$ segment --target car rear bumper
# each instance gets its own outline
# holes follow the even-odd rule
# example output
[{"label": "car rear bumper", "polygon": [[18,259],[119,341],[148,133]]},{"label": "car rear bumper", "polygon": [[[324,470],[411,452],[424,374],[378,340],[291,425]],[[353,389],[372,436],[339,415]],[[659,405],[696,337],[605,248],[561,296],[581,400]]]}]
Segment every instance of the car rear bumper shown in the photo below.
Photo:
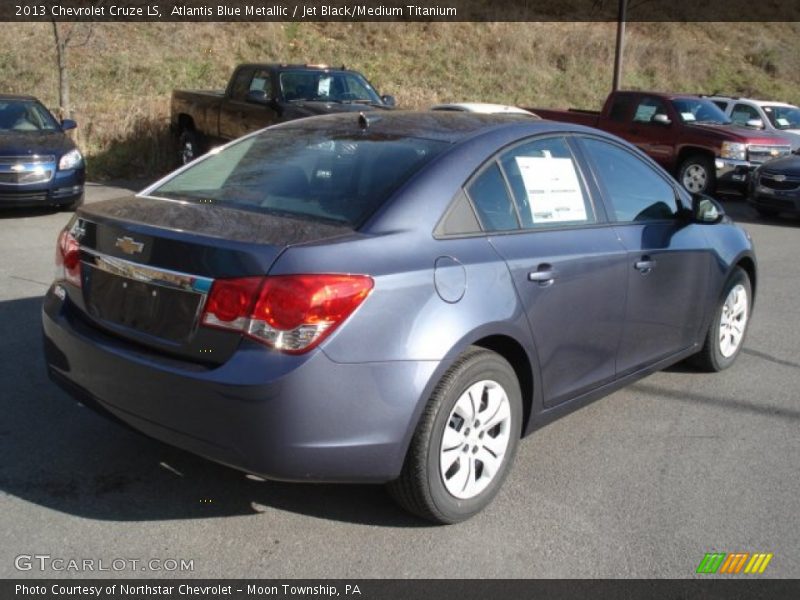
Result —
[{"label": "car rear bumper", "polygon": [[67,301],[61,301],[50,288],[43,306],[43,330],[47,368],[52,379],[80,401],[109,414],[149,436],[229,466],[272,479],[304,481],[382,482],[396,478],[402,468],[408,441],[438,361],[408,361],[347,364],[335,363],[321,350],[300,357],[274,353],[256,343],[244,341],[233,357],[220,367],[209,368],[156,355],[101,332],[87,323]]},{"label": "car rear bumper", "polygon": [[83,168],[66,171],[58,171],[52,179],[45,183],[28,185],[8,184],[0,184],[0,208],[5,207],[65,206],[74,204],[80,201],[84,194],[85,172]]}]

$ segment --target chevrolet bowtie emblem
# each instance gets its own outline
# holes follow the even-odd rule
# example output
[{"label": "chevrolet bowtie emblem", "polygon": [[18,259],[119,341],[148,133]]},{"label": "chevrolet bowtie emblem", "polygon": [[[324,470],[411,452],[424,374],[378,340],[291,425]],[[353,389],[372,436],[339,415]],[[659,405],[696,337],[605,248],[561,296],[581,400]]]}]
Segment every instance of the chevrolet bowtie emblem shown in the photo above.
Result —
[{"label": "chevrolet bowtie emblem", "polygon": [[121,238],[117,238],[115,246],[120,249],[127,254],[141,253],[144,247],[144,243],[138,242],[130,237],[125,236]]}]

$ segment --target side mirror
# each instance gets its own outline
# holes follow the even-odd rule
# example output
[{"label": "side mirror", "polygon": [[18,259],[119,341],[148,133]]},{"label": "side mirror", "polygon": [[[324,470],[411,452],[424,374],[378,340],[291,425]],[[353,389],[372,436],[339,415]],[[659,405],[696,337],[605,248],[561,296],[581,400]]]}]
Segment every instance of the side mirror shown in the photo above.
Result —
[{"label": "side mirror", "polygon": [[667,115],[662,113],[657,113],[652,118],[652,122],[659,125],[665,126],[669,126],[672,122]]},{"label": "side mirror", "polygon": [[381,99],[386,106],[391,107],[395,107],[396,105],[396,100],[394,96],[390,95],[384,95],[380,97],[382,98]]},{"label": "side mirror", "polygon": [[753,119],[749,119],[746,123],[747,128],[759,129],[764,129],[764,123],[762,119],[758,118]]},{"label": "side mirror", "polygon": [[62,131],[66,131],[71,130],[77,128],[77,124],[74,120],[70,119],[65,119],[61,121],[61,127]]},{"label": "side mirror", "polygon": [[246,96],[246,101],[250,103],[264,105],[270,105],[271,99],[267,93],[263,90],[250,90]]},{"label": "side mirror", "polygon": [[714,199],[708,196],[700,194],[695,194],[692,198],[692,221],[696,223],[705,224],[715,224],[721,222],[725,216],[725,212],[720,203]]}]

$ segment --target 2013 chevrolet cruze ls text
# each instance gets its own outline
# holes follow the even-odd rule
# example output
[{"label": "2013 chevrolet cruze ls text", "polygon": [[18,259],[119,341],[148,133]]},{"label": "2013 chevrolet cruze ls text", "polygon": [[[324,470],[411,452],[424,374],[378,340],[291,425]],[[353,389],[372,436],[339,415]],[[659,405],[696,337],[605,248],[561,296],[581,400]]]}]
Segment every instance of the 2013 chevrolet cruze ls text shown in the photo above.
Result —
[{"label": "2013 chevrolet cruze ls text", "polygon": [[56,260],[59,272],[44,301],[43,324],[47,364],[51,377],[85,404],[110,414],[145,434],[233,467],[269,478],[304,481],[389,482],[390,493],[409,511],[436,522],[456,522],[474,515],[492,500],[510,469],[520,438],[563,414],[658,369],[690,357],[699,367],[716,372],[732,364],[742,346],[756,286],[756,262],[748,234],[725,217],[715,200],[690,195],[644,154],[613,136],[581,126],[508,116],[430,112],[328,116],[292,122],[245,137],[179,170],[135,196],[83,206],[59,236]]}]

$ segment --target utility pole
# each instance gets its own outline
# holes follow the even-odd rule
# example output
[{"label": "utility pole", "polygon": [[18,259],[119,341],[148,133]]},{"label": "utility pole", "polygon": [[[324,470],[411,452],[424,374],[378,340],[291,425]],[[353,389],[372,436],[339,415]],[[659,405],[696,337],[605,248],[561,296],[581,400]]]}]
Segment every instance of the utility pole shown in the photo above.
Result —
[{"label": "utility pole", "polygon": [[624,48],[625,28],[627,5],[627,0],[619,0],[619,11],[617,27],[617,31],[614,68],[613,85],[612,90],[615,91],[619,89],[621,83],[622,73],[622,65]]}]

